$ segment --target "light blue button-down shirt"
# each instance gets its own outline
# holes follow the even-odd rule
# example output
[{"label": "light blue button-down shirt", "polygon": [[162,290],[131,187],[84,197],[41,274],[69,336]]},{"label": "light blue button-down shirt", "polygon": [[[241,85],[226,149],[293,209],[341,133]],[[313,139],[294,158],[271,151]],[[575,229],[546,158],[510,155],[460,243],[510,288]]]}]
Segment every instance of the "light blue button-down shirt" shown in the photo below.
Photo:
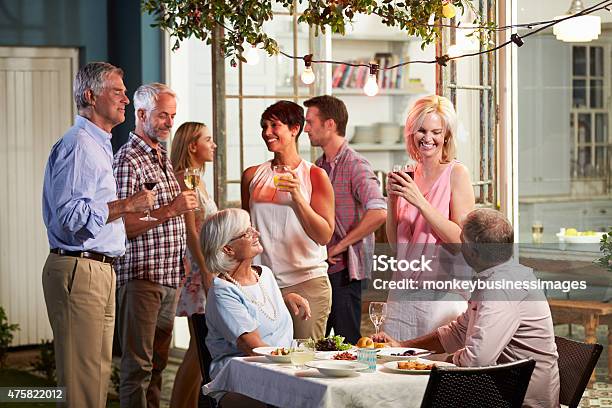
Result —
[{"label": "light blue button-down shirt", "polygon": [[66,133],[52,148],[46,168],[43,189],[43,218],[46,226],[50,248],[59,248],[71,251],[93,251],[110,256],[120,256],[124,254],[126,235],[122,218],[106,223],[109,213],[108,202],[117,200],[116,185],[112,167],[113,155],[111,141],[111,134],[106,132],[85,118],[77,115],[73,126]]}]

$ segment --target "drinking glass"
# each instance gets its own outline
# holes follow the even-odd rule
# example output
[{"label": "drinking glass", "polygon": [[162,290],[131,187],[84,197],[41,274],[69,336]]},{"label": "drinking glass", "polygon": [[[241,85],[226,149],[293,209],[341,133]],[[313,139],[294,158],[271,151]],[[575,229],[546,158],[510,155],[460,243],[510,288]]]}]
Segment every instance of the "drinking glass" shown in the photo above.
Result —
[{"label": "drinking glass", "polygon": [[375,333],[378,334],[379,332],[379,328],[382,324],[386,317],[387,311],[387,304],[384,302],[371,302],[369,305],[369,313],[370,319],[375,327]]},{"label": "drinking glass", "polygon": [[414,180],[414,165],[412,164],[404,164],[406,165],[398,164],[394,164],[392,170],[392,172],[397,173],[403,172],[407,174],[411,177],[410,178]]},{"label": "drinking glass", "polygon": [[315,356],[315,352],[314,341],[311,339],[293,339],[291,345],[289,352],[291,362],[296,369],[303,369],[306,362],[314,360]]},{"label": "drinking glass", "polygon": [[[200,184],[201,174],[201,170],[197,168],[189,168],[185,170],[184,177],[184,181],[187,188],[193,191],[197,189]],[[199,211],[200,209],[196,207],[191,211]]]},{"label": "drinking glass", "polygon": [[291,179],[293,176],[290,171],[290,167],[285,165],[276,165],[272,167],[274,175],[273,179],[275,187],[278,187],[278,185],[281,179]]},{"label": "drinking glass", "polygon": [[[153,190],[158,182],[160,181],[158,172],[155,167],[150,167],[147,171],[144,177],[144,182],[143,182],[145,189],[149,190]],[[158,219],[150,215],[150,209],[145,210],[145,216],[138,219],[143,221],[147,221],[151,222],[154,221],[158,221]]]}]

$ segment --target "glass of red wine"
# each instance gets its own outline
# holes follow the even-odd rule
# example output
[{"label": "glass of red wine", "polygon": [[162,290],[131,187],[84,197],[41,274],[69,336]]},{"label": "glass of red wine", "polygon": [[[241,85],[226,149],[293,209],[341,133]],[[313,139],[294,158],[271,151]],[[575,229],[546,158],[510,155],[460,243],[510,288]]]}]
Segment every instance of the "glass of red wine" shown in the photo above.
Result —
[{"label": "glass of red wine", "polygon": [[[151,167],[144,177],[143,186],[144,184],[145,189],[149,190],[153,190],[159,181],[159,176],[157,170]],[[150,215],[150,210],[146,210],[145,216],[140,218],[141,221],[158,221],[158,219]]]},{"label": "glass of red wine", "polygon": [[411,164],[403,165],[399,164],[395,164],[393,167],[392,172],[397,173],[403,172],[409,176],[413,181],[414,179],[414,166]]}]

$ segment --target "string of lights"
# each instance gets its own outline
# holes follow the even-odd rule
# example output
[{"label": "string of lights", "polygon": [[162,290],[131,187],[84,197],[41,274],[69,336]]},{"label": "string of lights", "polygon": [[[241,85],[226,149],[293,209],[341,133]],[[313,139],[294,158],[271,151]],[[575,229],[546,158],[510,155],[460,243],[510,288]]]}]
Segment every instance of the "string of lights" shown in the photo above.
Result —
[{"label": "string of lights", "polygon": [[[291,59],[303,60],[305,67],[300,77],[303,83],[310,85],[316,80],[312,64],[326,64],[343,65],[351,67],[366,67],[368,71],[368,76],[363,87],[364,93],[369,96],[375,96],[379,90],[377,79],[378,71],[388,71],[412,64],[438,64],[445,67],[448,62],[464,58],[488,54],[512,44],[520,47],[524,45],[524,39],[565,21],[594,13],[601,10],[611,11],[612,0],[605,0],[569,16],[543,21],[508,25],[494,28],[493,31],[502,31],[525,28],[531,30],[521,35],[515,33],[511,34],[510,39],[493,47],[480,50],[457,55],[441,55],[432,60],[412,60],[382,67],[377,62],[365,63],[330,60],[321,60],[313,59],[313,53],[302,56],[291,55],[281,50],[280,54]],[[465,26],[450,24],[438,24],[435,26],[459,29],[467,29],[475,31],[481,29],[490,29],[485,26]],[[249,52],[253,52],[256,50],[254,46]],[[247,62],[251,60],[247,56]],[[455,16],[451,13],[447,15]]]}]

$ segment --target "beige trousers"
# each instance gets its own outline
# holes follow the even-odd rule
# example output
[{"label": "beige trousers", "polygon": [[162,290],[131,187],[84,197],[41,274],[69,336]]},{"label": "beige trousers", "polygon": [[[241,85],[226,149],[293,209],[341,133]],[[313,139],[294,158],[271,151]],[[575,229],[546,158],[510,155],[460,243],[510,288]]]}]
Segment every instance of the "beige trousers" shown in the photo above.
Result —
[{"label": "beige trousers", "polygon": [[325,336],[326,326],[328,317],[331,310],[331,305],[332,297],[331,286],[327,275],[325,276],[317,277],[301,283],[281,289],[282,295],[284,296],[289,293],[296,293],[308,300],[312,317],[307,320],[303,320],[299,317],[291,313],[293,322],[294,338],[310,338],[317,339]]},{"label": "beige trousers", "polygon": [[58,386],[66,386],[67,407],[105,407],[111,371],[112,350],[115,310],[115,274],[110,264],[89,259],[49,254],[43,270],[42,279],[44,295],[49,319],[53,332]]}]

